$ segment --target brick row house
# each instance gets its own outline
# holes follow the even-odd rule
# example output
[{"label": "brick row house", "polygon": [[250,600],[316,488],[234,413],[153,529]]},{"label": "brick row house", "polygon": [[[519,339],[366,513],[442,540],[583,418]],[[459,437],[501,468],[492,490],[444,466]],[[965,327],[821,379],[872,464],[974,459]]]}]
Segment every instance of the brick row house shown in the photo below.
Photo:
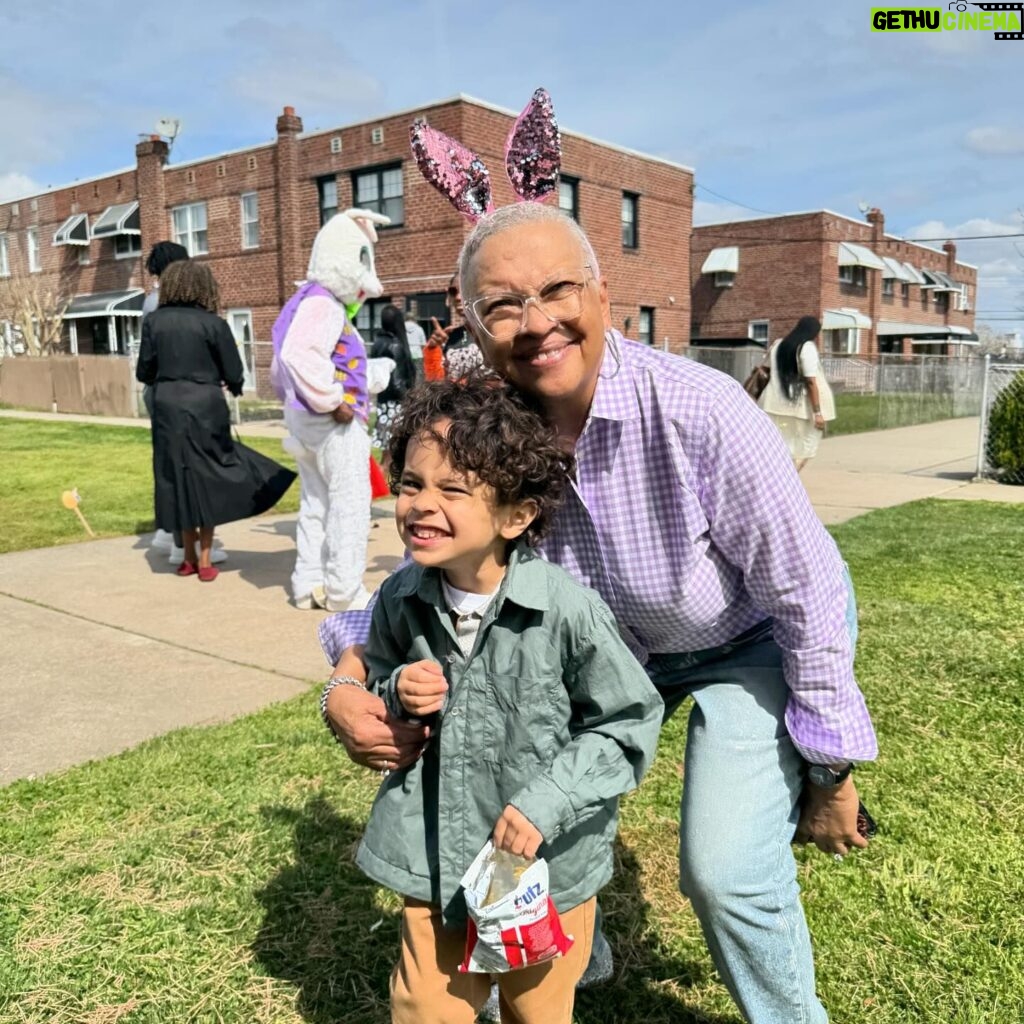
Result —
[{"label": "brick row house", "polygon": [[955,244],[947,240],[941,250],[885,233],[883,212],[871,208],[863,222],[826,210],[695,227],[691,251],[693,344],[749,339],[761,345],[784,335],[802,315],[815,315],[823,324],[821,347],[825,355],[871,355],[876,353],[965,354],[977,344],[973,314],[977,285],[977,268],[957,261]]},{"label": "brick row house", "polygon": [[[381,230],[376,263],[386,294],[362,308],[356,325],[370,339],[386,302],[413,309],[420,321],[445,317],[444,293],[469,226],[422,178],[409,152],[408,128],[418,116],[479,152],[490,169],[497,205],[514,200],[503,170],[504,143],[516,115],[462,95],[430,106],[336,129],[304,133],[302,119],[288,106],[277,119],[274,142],[178,164],[169,162],[168,144],[157,135],[137,143],[134,167],[0,205],[0,277],[15,275],[56,285],[68,300],[62,345],[71,353],[129,354],[138,346],[144,288],[148,287],[143,258],[155,242],[170,237],[210,264],[220,286],[222,307],[242,350],[249,388],[268,394],[271,325],[303,276],[315,234],[330,215],[356,205],[391,216],[392,226]],[[586,229],[609,284],[614,322],[632,337],[677,349],[687,343],[690,320],[689,240],[692,227],[693,172],[687,168],[563,130],[563,171],[556,201]],[[9,338],[11,324],[0,323]]]}]

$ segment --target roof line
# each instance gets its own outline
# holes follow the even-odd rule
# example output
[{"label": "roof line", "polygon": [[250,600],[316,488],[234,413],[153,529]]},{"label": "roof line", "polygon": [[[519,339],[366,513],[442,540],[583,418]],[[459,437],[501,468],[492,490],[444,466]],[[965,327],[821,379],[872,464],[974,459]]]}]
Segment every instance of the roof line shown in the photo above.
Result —
[{"label": "roof line", "polygon": [[130,173],[135,173],[137,169],[136,164],[128,167],[80,179],[76,179],[66,184],[55,186],[49,185],[40,191],[22,194],[18,196],[0,200],[0,206],[5,206],[48,195],[55,192]]}]

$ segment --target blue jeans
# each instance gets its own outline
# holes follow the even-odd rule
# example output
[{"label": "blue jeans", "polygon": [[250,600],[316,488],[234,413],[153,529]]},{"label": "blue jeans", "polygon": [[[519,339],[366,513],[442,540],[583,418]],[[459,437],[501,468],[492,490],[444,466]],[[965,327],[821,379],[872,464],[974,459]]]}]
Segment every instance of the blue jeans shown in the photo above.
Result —
[{"label": "blue jeans", "polygon": [[[782,657],[768,622],[720,648],[694,653],[653,655],[647,665],[648,673],[666,702],[666,720],[688,696],[693,698],[688,727],[680,821],[680,887],[694,908],[719,974],[744,1016],[752,1024],[826,1024],[828,1017],[816,994],[812,946],[801,904],[791,843],[799,816],[805,764],[788,736],[784,716],[789,691],[782,673]],[[853,646],[856,642],[856,602],[848,573],[847,625]]]}]

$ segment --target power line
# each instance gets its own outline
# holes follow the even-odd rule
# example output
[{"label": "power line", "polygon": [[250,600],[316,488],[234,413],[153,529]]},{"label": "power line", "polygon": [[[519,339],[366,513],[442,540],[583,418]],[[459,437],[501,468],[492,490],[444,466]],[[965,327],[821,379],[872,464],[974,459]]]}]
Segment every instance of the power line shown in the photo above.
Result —
[{"label": "power line", "polygon": [[769,216],[778,216],[774,212],[762,210],[737,201],[715,191],[700,183],[695,182],[695,187],[699,188],[708,193],[733,205],[755,212],[765,214]]},{"label": "power line", "polygon": [[[873,244],[875,240],[861,237],[841,237],[807,236],[788,238],[767,238],[763,235],[739,235],[726,232],[724,236],[727,240],[744,241],[760,244],[824,242],[851,242],[862,245]],[[886,238],[881,240],[887,244],[936,242],[974,240],[984,240],[1024,238],[1024,233],[962,236],[941,236],[929,238]],[[703,226],[697,225],[691,230],[709,234],[722,234],[727,231],[729,225],[711,225]],[[722,230],[716,232],[716,227]]]}]

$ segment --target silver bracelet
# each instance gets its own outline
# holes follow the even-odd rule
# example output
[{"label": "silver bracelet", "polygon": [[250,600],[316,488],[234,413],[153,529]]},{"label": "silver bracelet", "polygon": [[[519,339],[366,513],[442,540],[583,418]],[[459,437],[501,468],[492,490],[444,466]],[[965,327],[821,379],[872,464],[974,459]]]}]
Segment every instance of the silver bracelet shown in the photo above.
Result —
[{"label": "silver bracelet", "polygon": [[356,678],[349,676],[332,676],[326,682],[323,688],[320,699],[320,712],[322,720],[338,744],[343,744],[343,741],[334,730],[326,711],[329,694],[339,685],[353,685],[365,690],[365,684]]}]

